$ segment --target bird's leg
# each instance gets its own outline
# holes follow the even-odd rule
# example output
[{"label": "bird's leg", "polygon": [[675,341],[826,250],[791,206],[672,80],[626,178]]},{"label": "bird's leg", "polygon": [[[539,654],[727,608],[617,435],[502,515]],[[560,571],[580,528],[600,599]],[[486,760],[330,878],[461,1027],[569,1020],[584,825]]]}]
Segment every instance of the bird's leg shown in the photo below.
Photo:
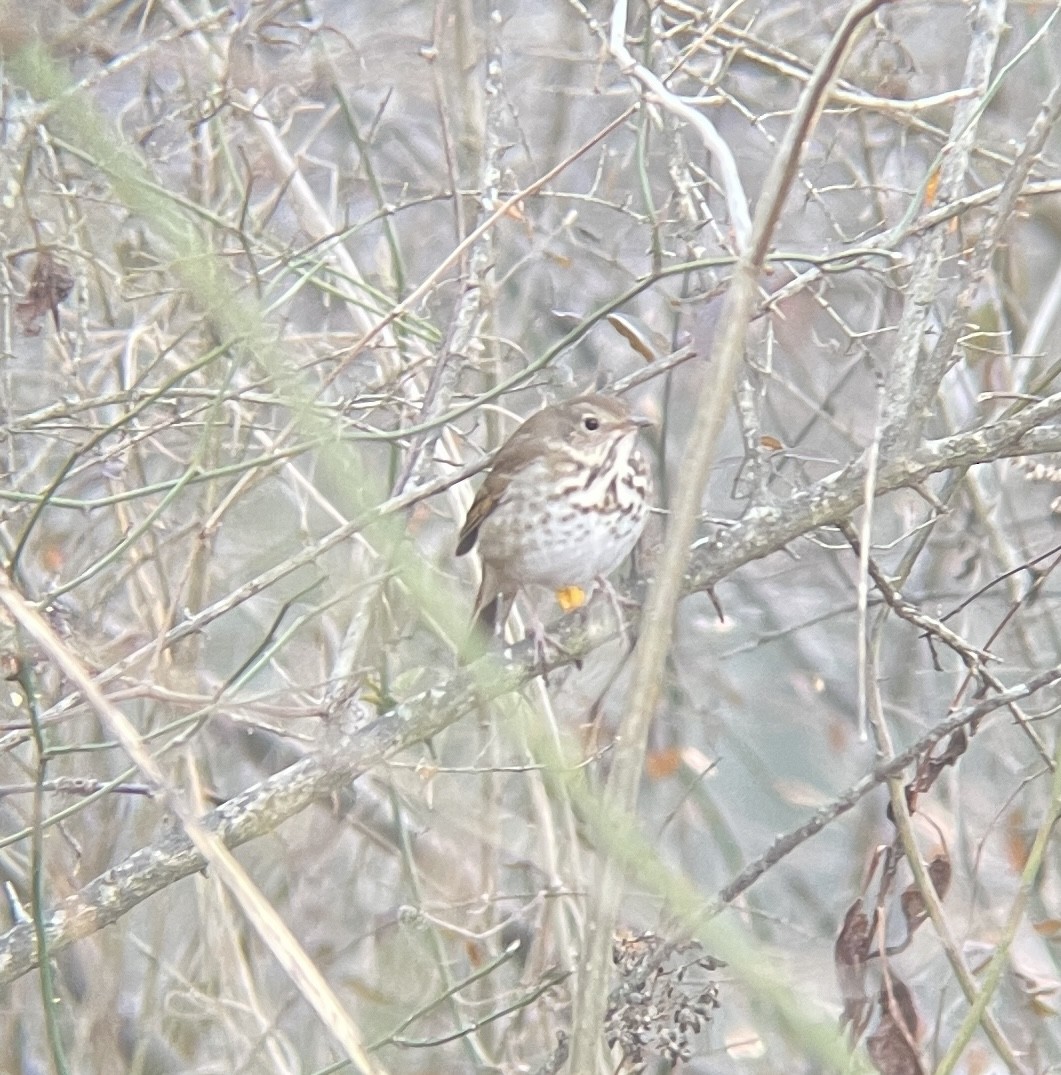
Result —
[{"label": "bird's leg", "polygon": [[531,607],[528,613],[527,622],[527,636],[532,640],[535,666],[540,668],[546,687],[549,686],[546,664],[546,649],[547,643],[560,650],[559,644],[548,640],[545,627],[535,608]]},{"label": "bird's leg", "polygon": [[635,602],[621,596],[607,577],[598,574],[594,581],[595,588],[599,588],[605,595],[616,618],[620,633],[627,646],[632,649],[633,641],[630,636],[623,610],[624,603],[627,607],[635,607]]},{"label": "bird's leg", "polygon": [[[534,605],[528,601],[528,610],[526,616],[526,637],[533,641],[535,665],[542,668],[542,675],[548,687],[548,676],[545,666],[547,654],[547,647],[551,647],[559,655],[572,661],[581,670],[582,662],[556,640],[548,637],[545,626]],[[575,591],[579,595],[580,603],[584,603],[584,592],[576,587],[569,587],[557,593],[557,598],[565,612],[578,605],[565,605],[561,595]]]}]

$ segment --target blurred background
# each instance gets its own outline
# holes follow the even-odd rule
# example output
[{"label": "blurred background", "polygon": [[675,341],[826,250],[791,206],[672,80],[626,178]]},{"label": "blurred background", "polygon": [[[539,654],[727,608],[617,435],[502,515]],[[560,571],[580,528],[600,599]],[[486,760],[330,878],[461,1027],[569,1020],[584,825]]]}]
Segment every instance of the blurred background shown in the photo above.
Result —
[{"label": "blurred background", "polygon": [[[839,2],[632,3],[624,47],[671,95],[652,94],[609,45],[610,7],[597,3],[72,1],[0,9],[0,310],[3,435],[0,540],[9,576],[142,735],[170,781],[201,814],[323,749],[335,730],[447,690],[477,584],[476,565],[452,552],[478,477],[452,484],[543,402],[614,387],[656,424],[644,444],[656,471],[657,510],[624,584],[650,579],[711,358],[741,230],[734,199],[752,211],[800,96],[850,6]],[[1058,4],[897,2],[868,17],[810,137],[772,239],[746,357],[704,499],[697,555],[865,457],[897,388],[897,353],[925,356],[957,333],[908,443],[884,444],[890,462],[914,457],[929,441],[987,426],[1057,391],[1061,278],[1061,144],[1052,125],[1061,75]],[[951,713],[1059,666],[1059,459],[984,445],[975,462],[875,499],[868,527],[872,565],[920,612],[991,655],[992,682],[970,680],[964,659],[883,602],[845,532],[829,525],[756,551],[742,567],[682,602],[650,741],[637,822],[662,863],[712,902],[748,862]],[[588,788],[601,786],[628,688],[628,644],[617,638],[393,757],[239,849],[237,856],[331,985],[389,1072],[557,1071],[597,856],[576,809],[529,747],[527,726],[579,747]],[[1049,826],[1059,703],[1056,683],[986,717],[915,801],[914,833],[941,896],[947,936],[925,920],[879,785],[729,899],[722,921],[758,946],[760,965],[822,1026],[840,1025],[884,1074],[935,1070],[970,1012],[953,963],[977,976],[1001,942],[1005,959],[997,990],[952,1071],[1061,1071],[1061,862]],[[0,1070],[91,1072],[325,1072],[344,1055],[211,870],[154,885],[116,922],[54,952],[51,986],[17,960],[0,995]],[[73,683],[7,617],[2,626],[8,685],[0,718],[0,874],[7,887],[2,929],[16,930],[179,827]],[[612,1071],[805,1072],[822,1070],[812,1044],[738,968],[713,966],[705,950],[677,950],[649,987],[622,992],[632,967],[672,923],[657,890],[629,881],[608,1028]],[[723,188],[722,163],[676,103],[709,119],[730,152],[744,195]],[[530,595],[547,624],[560,615],[548,594]]]}]

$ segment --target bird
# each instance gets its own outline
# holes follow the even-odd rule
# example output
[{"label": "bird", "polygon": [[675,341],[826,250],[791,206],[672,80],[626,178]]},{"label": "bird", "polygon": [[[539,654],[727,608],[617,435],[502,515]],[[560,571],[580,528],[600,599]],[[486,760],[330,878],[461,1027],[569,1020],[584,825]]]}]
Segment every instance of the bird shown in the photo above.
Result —
[{"label": "bird", "polygon": [[482,563],[482,580],[475,601],[473,619],[488,635],[502,630],[517,594],[526,585],[546,586],[554,591],[565,611],[582,603],[584,586],[605,579],[626,559],[639,539],[647,518],[652,488],[651,470],[638,448],[638,433],[651,420],[635,414],[619,399],[593,393],[545,407],[524,421],[500,448],[469,509],[457,541],[456,555],[464,556],[477,546]]}]

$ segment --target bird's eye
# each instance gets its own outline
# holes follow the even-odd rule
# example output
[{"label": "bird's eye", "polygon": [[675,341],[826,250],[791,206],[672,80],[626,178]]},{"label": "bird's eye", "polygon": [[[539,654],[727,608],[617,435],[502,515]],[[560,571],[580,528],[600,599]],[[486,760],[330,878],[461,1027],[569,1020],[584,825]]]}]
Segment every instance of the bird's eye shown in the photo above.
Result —
[{"label": "bird's eye", "polygon": [[588,431],[596,431],[600,426],[600,421],[594,414],[587,414],[583,416],[582,423],[584,428]]}]

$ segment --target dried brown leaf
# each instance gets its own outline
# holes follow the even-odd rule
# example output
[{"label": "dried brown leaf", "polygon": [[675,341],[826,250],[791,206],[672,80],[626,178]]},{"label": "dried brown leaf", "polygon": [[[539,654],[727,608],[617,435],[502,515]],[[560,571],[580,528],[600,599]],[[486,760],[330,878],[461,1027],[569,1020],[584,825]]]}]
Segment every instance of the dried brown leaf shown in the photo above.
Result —
[{"label": "dried brown leaf", "polygon": [[900,1029],[890,1017],[886,1017],[866,1042],[867,1051],[874,1065],[882,1075],[924,1075],[918,1056],[911,1048]]},{"label": "dried brown leaf", "polygon": [[658,780],[672,775],[680,768],[682,761],[681,751],[675,748],[651,752],[647,755],[645,767],[647,776],[653,780]]},{"label": "dried brown leaf", "polygon": [[860,1036],[865,1028],[869,1015],[869,1000],[865,990],[866,964],[869,954],[872,932],[870,920],[864,909],[863,899],[859,898],[852,903],[848,910],[834,946],[834,963],[838,982],[844,1001],[841,1017],[841,1026],[851,1026],[856,1037]]},{"label": "dried brown leaf", "polygon": [[1028,838],[1026,820],[1023,811],[1018,808],[1009,813],[1006,820],[1005,833],[1005,844],[1006,856],[1011,868],[1018,873],[1022,872],[1027,863],[1028,855],[1030,851],[1030,842]]},{"label": "dried brown leaf", "polygon": [[[911,813],[916,812],[917,797],[931,788],[942,771],[947,767],[956,763],[965,752],[968,746],[968,737],[963,729],[958,729],[949,739],[942,753],[938,757],[925,756],[920,763],[917,773],[905,789],[908,807]],[[891,819],[892,815],[890,804],[886,815]]]},{"label": "dried brown leaf", "polygon": [[[928,917],[926,906],[920,888],[915,883],[908,886],[900,895],[900,904],[907,927],[908,934],[912,934]],[[928,865],[928,874],[938,898],[943,901],[949,888],[952,872],[949,856],[944,852],[939,852]]]},{"label": "dried brown leaf", "polygon": [[45,314],[51,312],[57,331],[60,325],[58,307],[68,296],[73,288],[74,280],[67,265],[46,251],[39,253],[30,278],[30,286],[25,299],[16,305],[16,314],[25,335],[37,335],[40,331],[40,323]]},{"label": "dried brown leaf", "polygon": [[910,992],[901,980],[892,977],[880,987],[879,1002],[882,1012],[879,1025],[866,1042],[867,1050],[874,1064],[883,1075],[924,1075],[916,1047],[918,1017]]},{"label": "dried brown leaf", "polygon": [[608,323],[628,342],[635,352],[648,362],[655,362],[657,357],[656,351],[652,345],[648,332],[629,318],[623,315],[612,313],[607,316]]}]

